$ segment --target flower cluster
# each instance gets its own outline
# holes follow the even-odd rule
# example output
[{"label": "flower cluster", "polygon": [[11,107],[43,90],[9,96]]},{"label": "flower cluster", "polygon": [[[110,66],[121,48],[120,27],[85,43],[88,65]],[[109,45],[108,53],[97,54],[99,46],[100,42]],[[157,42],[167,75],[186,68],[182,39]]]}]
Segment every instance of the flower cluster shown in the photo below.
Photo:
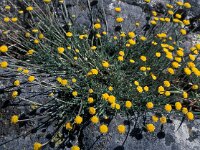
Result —
[{"label": "flower cluster", "polygon": [[[0,46],[0,69],[6,73],[11,72],[16,74],[16,78],[11,87],[5,89],[6,92],[10,94],[13,100],[12,103],[22,104],[26,103],[27,107],[34,115],[24,118],[19,114],[14,114],[11,118],[11,123],[15,124],[23,122],[32,122],[37,119],[40,126],[34,126],[32,130],[40,131],[43,127],[47,128],[54,124],[55,130],[51,132],[49,137],[46,143],[35,142],[33,146],[35,150],[39,150],[48,143],[59,143],[58,145],[66,145],[71,134],[79,136],[82,129],[89,122],[98,127],[100,133],[105,136],[109,131],[109,124],[101,122],[105,119],[111,119],[116,115],[128,116],[130,120],[137,114],[146,118],[145,124],[139,124],[150,133],[157,131],[158,124],[164,126],[168,121],[175,117],[177,119],[183,118],[190,121],[194,120],[195,114],[199,107],[198,104],[200,95],[199,91],[200,75],[200,63],[198,62],[200,50],[200,44],[195,44],[189,50],[182,46],[182,43],[186,38],[189,33],[186,27],[190,25],[190,20],[183,18],[182,14],[178,13],[177,9],[188,9],[192,6],[188,3],[183,3],[179,1],[166,4],[167,11],[164,15],[152,10],[149,22],[150,29],[144,32],[138,21],[133,26],[133,30],[129,31],[123,28],[123,24],[126,23],[126,19],[122,17],[123,9],[117,6],[112,11],[116,13],[115,24],[121,27],[120,31],[107,31],[103,23],[97,18],[93,20],[91,30],[77,31],[72,22],[69,22],[71,27],[67,30],[59,23],[57,13],[51,12],[55,7],[61,11],[64,18],[67,16],[63,0],[55,0],[60,5],[56,5],[50,0],[44,0],[40,3],[34,0],[29,2],[22,0],[20,4],[26,7],[24,11],[16,4],[5,6],[4,11],[9,12],[14,5],[17,12],[13,17],[10,13],[0,15],[4,44]],[[31,87],[35,85],[45,88],[47,92],[38,91],[36,94],[28,90],[26,92],[32,97],[38,95],[44,95],[48,98],[42,102],[35,99],[31,99],[21,96],[21,89],[26,89],[26,85]],[[116,130],[119,134],[125,134],[127,131],[126,125],[121,123],[117,125]],[[80,150],[79,144],[71,144],[71,150]],[[27,14],[31,17],[25,22],[24,18]],[[150,3],[150,0],[144,0],[145,3]],[[28,27],[24,26],[28,23]]]}]

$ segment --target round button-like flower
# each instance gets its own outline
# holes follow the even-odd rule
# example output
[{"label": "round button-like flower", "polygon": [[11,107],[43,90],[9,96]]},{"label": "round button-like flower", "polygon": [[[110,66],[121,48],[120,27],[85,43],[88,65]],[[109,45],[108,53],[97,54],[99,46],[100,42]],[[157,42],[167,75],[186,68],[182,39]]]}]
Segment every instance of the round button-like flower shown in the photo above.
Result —
[{"label": "round button-like flower", "polygon": [[80,150],[80,147],[76,145],[75,145],[71,147],[71,150]]},{"label": "round button-like flower", "polygon": [[103,61],[102,64],[103,67],[107,68],[111,65],[106,61]]},{"label": "round button-like flower", "polygon": [[79,116],[76,116],[74,120],[76,124],[81,124],[83,120],[83,118],[82,117],[78,115]]},{"label": "round button-like flower", "polygon": [[152,124],[147,124],[146,127],[147,131],[150,132],[154,132],[155,128],[156,127]]},{"label": "round button-like flower", "polygon": [[6,61],[2,61],[4,62],[0,62],[0,67],[3,68],[7,68],[8,64]]},{"label": "round button-like flower", "polygon": [[41,150],[42,148],[42,144],[38,142],[35,142],[34,144],[34,148],[32,149],[37,150]]},{"label": "round button-like flower", "polygon": [[163,115],[160,119],[161,124],[165,124],[167,121],[166,117],[164,116]]},{"label": "round button-like flower", "polygon": [[100,29],[101,28],[101,24],[100,23],[96,23],[95,25],[94,23],[94,28],[96,29]]},{"label": "round button-like flower", "polygon": [[11,118],[11,123],[16,124],[19,120],[19,119],[18,115],[13,115]]},{"label": "round button-like flower", "polygon": [[129,109],[132,107],[132,102],[130,101],[126,101],[125,103],[125,107]]},{"label": "round button-like flower", "polygon": [[165,109],[167,112],[171,112],[172,108],[173,107],[169,104],[167,104],[165,105]]},{"label": "round button-like flower", "polygon": [[92,116],[93,115],[96,113],[96,109],[93,107],[89,107],[89,112]]},{"label": "round button-like flower", "polygon": [[99,118],[96,116],[92,116],[94,117],[90,117],[92,118],[90,119],[93,124],[97,124],[99,122]]},{"label": "round button-like flower", "polygon": [[2,45],[1,47],[0,45],[0,52],[4,53],[8,51],[8,47],[6,45]]},{"label": "round button-like flower", "polygon": [[186,116],[188,119],[189,120],[194,120],[194,114],[192,112],[188,112],[186,115]]},{"label": "round button-like flower", "polygon": [[104,124],[102,124],[102,126],[101,124],[99,128],[100,132],[101,133],[106,134],[108,131],[108,126]]},{"label": "round button-like flower", "polygon": [[125,125],[122,124],[118,126],[117,129],[120,134],[124,134],[126,132],[126,128]]},{"label": "round button-like flower", "polygon": [[182,106],[183,105],[179,102],[176,102],[175,105],[176,110],[181,110]]},{"label": "round button-like flower", "polygon": [[148,109],[152,109],[154,106],[155,105],[151,102],[148,102],[146,105],[146,106]]}]

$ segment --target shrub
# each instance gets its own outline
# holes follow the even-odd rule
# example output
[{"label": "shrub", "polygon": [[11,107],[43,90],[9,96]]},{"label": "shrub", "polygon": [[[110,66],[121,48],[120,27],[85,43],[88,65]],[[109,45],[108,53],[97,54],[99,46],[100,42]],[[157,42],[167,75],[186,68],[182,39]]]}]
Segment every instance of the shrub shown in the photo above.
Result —
[{"label": "shrub", "polygon": [[[166,4],[167,12],[158,15],[158,12],[152,11],[149,22],[149,29],[144,31],[138,22],[133,25],[135,30],[127,31],[122,27],[125,20],[122,16],[123,10],[118,5],[114,10],[116,13],[116,26],[120,27],[120,31],[106,31],[106,26],[96,18],[93,20],[91,29],[77,29],[67,17],[67,9],[61,0],[57,1],[43,0],[43,2],[35,0],[31,1],[20,0],[17,4],[9,2],[0,16],[2,22],[1,27],[3,31],[2,39],[3,43],[0,48],[1,56],[0,66],[2,71],[7,74],[10,72],[16,74],[16,79],[11,86],[2,90],[2,91],[10,93],[13,99],[12,103],[25,104],[29,111],[26,113],[25,118],[18,114],[14,114],[10,120],[14,124],[24,122],[28,122],[34,125],[28,134],[38,131],[53,125],[54,129],[51,133],[46,143],[41,144],[38,140],[34,145],[34,149],[37,150],[49,143],[60,143],[57,145],[65,145],[71,135],[75,135],[79,136],[82,129],[90,123],[96,124],[103,135],[109,132],[109,123],[102,123],[102,120],[108,120],[119,114],[126,117],[130,120],[136,116],[144,118],[144,123],[139,126],[152,133],[157,131],[155,123],[159,122],[162,127],[173,117],[193,120],[196,109],[199,105],[199,78],[200,74],[198,58],[200,48],[200,44],[196,44],[188,50],[182,46],[182,42],[186,40],[190,31],[186,29],[190,24],[189,20],[182,18],[182,14],[177,13],[179,9],[188,9],[191,7],[189,3],[174,2],[171,4]],[[40,91],[35,92],[29,91],[26,86],[35,87],[35,85],[45,88],[46,92]],[[126,128],[123,124],[119,124],[116,130],[121,133],[125,133]],[[33,98],[37,95],[47,96],[43,102]],[[26,90],[27,97],[21,96],[20,89]],[[72,150],[80,149],[77,145],[73,145]],[[65,28],[61,23],[69,25]],[[33,124],[35,120],[39,123],[37,125]],[[62,12],[60,17],[58,11]],[[14,12],[10,13],[11,8]],[[146,0],[145,3],[151,2]]]}]

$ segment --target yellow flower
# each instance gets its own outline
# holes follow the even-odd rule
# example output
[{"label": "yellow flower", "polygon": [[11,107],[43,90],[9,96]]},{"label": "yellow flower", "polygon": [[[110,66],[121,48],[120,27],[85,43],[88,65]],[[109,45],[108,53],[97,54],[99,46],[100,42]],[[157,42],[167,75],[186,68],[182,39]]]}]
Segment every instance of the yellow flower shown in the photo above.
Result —
[{"label": "yellow flower", "polygon": [[71,123],[69,122],[68,121],[65,125],[66,130],[72,130],[72,128],[73,128]]},{"label": "yellow flower", "polygon": [[94,50],[98,49],[97,48],[96,46],[93,46],[89,49]]},{"label": "yellow flower", "polygon": [[132,59],[130,59],[129,61],[130,63],[134,63],[136,62]]},{"label": "yellow flower", "polygon": [[191,71],[187,66],[185,69],[184,67],[184,71],[186,75],[191,75],[192,72]]},{"label": "yellow flower", "polygon": [[57,50],[59,54],[63,54],[63,53],[65,49],[62,47],[58,47]]},{"label": "yellow flower", "polygon": [[29,76],[28,79],[29,82],[33,82],[35,79],[35,77],[33,76]]},{"label": "yellow flower", "polygon": [[125,37],[126,35],[123,31],[120,35],[120,37]]},{"label": "yellow flower", "polygon": [[11,19],[12,22],[17,22],[18,20],[18,18],[16,17],[14,17],[12,18]]},{"label": "yellow flower", "polygon": [[150,3],[151,0],[143,0],[147,3]]},{"label": "yellow flower", "polygon": [[188,32],[184,29],[180,29],[180,33],[183,35],[186,35],[187,33]]},{"label": "yellow flower", "polygon": [[190,25],[190,20],[183,20],[184,25]]},{"label": "yellow flower", "polygon": [[122,56],[118,56],[118,61],[123,61],[124,59],[124,57]]},{"label": "yellow flower", "polygon": [[146,72],[145,71],[148,69],[146,67],[142,66],[141,68],[140,66],[140,71]]},{"label": "yellow flower", "polygon": [[158,89],[158,93],[160,94],[164,94],[164,90],[165,91],[163,86],[159,86]]},{"label": "yellow flower", "polygon": [[96,116],[92,116],[94,117],[90,117],[92,118],[90,119],[93,124],[97,124],[99,122],[99,118]]},{"label": "yellow flower", "polygon": [[40,40],[36,39],[34,39],[34,44],[39,44]]},{"label": "yellow flower", "polygon": [[170,85],[171,85],[169,81],[166,80],[163,82],[165,87],[170,87]]},{"label": "yellow flower", "polygon": [[75,145],[71,147],[71,150],[80,150],[80,147],[76,145]]},{"label": "yellow flower", "polygon": [[6,5],[5,8],[6,10],[10,10],[11,7],[8,5]]},{"label": "yellow flower", "polygon": [[66,86],[68,84],[68,80],[64,79],[61,79],[61,82],[60,82],[62,86]]},{"label": "yellow flower", "polygon": [[120,134],[124,134],[126,132],[126,128],[125,125],[121,124],[122,125],[118,125],[117,129]]},{"label": "yellow flower", "polygon": [[91,69],[91,71],[93,75],[97,75],[98,74],[98,70],[96,69]]},{"label": "yellow flower", "polygon": [[167,112],[171,112],[172,108],[173,107],[169,104],[167,104],[165,105],[165,109]]},{"label": "yellow flower", "polygon": [[93,107],[89,107],[89,113],[92,115],[96,114],[96,109]]},{"label": "yellow flower", "polygon": [[117,12],[121,12],[121,8],[120,7],[116,7],[115,10]]},{"label": "yellow flower", "polygon": [[187,8],[191,8],[191,7],[190,3],[186,2],[185,4],[184,2],[184,7]]},{"label": "yellow flower", "polygon": [[25,37],[29,38],[31,35],[29,32],[26,32],[25,35]]},{"label": "yellow flower", "polygon": [[13,115],[11,118],[11,123],[15,124],[19,121],[19,117],[17,115]]},{"label": "yellow flower", "polygon": [[111,94],[108,98],[108,101],[110,104],[115,103],[116,99],[116,97],[112,95]]},{"label": "yellow flower", "polygon": [[7,68],[8,64],[6,61],[2,61],[1,63],[0,61],[0,67],[3,68]]},{"label": "yellow flower", "polygon": [[120,23],[124,21],[125,20],[121,17],[117,17],[119,18],[116,18],[116,22]]},{"label": "yellow flower", "polygon": [[155,122],[159,121],[158,120],[158,117],[154,115],[152,117],[152,121]]},{"label": "yellow flower", "polygon": [[183,105],[179,102],[176,102],[175,105],[176,110],[181,110],[182,106]]},{"label": "yellow flower", "polygon": [[200,43],[199,43],[194,46],[198,49],[196,50],[200,50]]},{"label": "yellow flower", "polygon": [[101,28],[101,24],[100,23],[96,23],[95,25],[94,23],[94,28],[96,29],[100,29]]},{"label": "yellow flower", "polygon": [[102,99],[107,100],[108,100],[109,96],[109,94],[108,93],[104,93],[103,95],[102,93]]},{"label": "yellow flower", "polygon": [[146,124],[146,128],[148,132],[154,132],[155,128],[156,127],[152,124]]},{"label": "yellow flower", "polygon": [[2,45],[1,47],[0,45],[0,52],[4,53],[8,51],[8,47],[6,45]]},{"label": "yellow flower", "polygon": [[149,22],[153,25],[156,25],[158,23],[154,20],[152,20]]},{"label": "yellow flower", "polygon": [[148,109],[152,109],[154,106],[155,105],[151,102],[147,102],[146,106]]},{"label": "yellow flower", "polygon": [[77,91],[73,91],[72,94],[74,97],[78,96],[78,92]]},{"label": "yellow flower", "polygon": [[103,31],[102,34],[105,35],[108,33],[105,31]]},{"label": "yellow flower", "polygon": [[168,10],[168,14],[171,15],[175,14],[174,13],[172,10]]},{"label": "yellow flower", "polygon": [[168,68],[167,70],[169,73],[173,75],[174,73],[175,75],[174,69],[172,68]]},{"label": "yellow flower", "polygon": [[18,92],[17,91],[13,91],[12,93],[12,97],[15,98],[18,96]]},{"label": "yellow flower", "polygon": [[161,124],[165,124],[167,121],[166,117],[164,116],[163,115],[160,119]]},{"label": "yellow flower", "polygon": [[109,86],[108,89],[109,91],[113,91],[113,87],[111,86]]},{"label": "yellow flower", "polygon": [[169,91],[165,91],[164,95],[165,93],[165,97],[166,95],[167,97],[171,95],[171,92]]},{"label": "yellow flower", "polygon": [[130,101],[126,101],[125,103],[125,107],[129,109],[132,107],[132,102]]},{"label": "yellow flower", "polygon": [[191,88],[194,90],[196,90],[200,87],[196,84],[195,84],[191,86],[193,87]]},{"label": "yellow flower", "polygon": [[103,61],[102,64],[103,67],[107,68],[111,65],[106,61]]},{"label": "yellow flower", "polygon": [[175,17],[179,19],[183,18],[182,17],[181,14],[176,14]]},{"label": "yellow flower", "polygon": [[189,53],[189,57],[191,61],[194,61],[196,58],[194,55],[190,54]]},{"label": "yellow flower", "polygon": [[189,113],[188,112],[188,109],[185,107],[182,108],[182,113],[185,114]]},{"label": "yellow flower", "polygon": [[135,45],[136,43],[136,41],[132,39],[129,39],[128,42],[130,45]]},{"label": "yellow flower", "polygon": [[25,8],[27,9],[25,10],[29,11],[33,11],[33,7],[31,6],[29,6]]},{"label": "yellow flower", "polygon": [[19,86],[20,85],[20,81],[19,80],[15,80],[13,84],[16,86]]},{"label": "yellow flower", "polygon": [[147,60],[146,56],[142,56],[144,55],[140,56],[140,59],[145,62]]},{"label": "yellow flower", "polygon": [[145,86],[144,89],[147,93],[149,91],[149,87],[147,86]]},{"label": "yellow flower", "polygon": [[32,55],[35,51],[32,49],[31,49],[27,51],[27,55]]},{"label": "yellow flower", "polygon": [[35,142],[34,145],[34,150],[41,150],[42,148],[42,144],[38,142]]},{"label": "yellow flower", "polygon": [[128,35],[130,38],[134,38],[135,37],[135,33],[133,32],[129,32]]},{"label": "yellow flower", "polygon": [[108,126],[104,124],[102,124],[102,126],[101,124],[99,128],[100,132],[100,133],[104,134],[108,132]]},{"label": "yellow flower", "polygon": [[120,104],[116,103],[115,105],[115,109],[120,110],[121,107]]},{"label": "yellow flower", "polygon": [[188,119],[189,120],[194,120],[194,114],[192,112],[188,112],[186,115],[186,116]]},{"label": "yellow flower", "polygon": [[119,51],[119,55],[122,56],[126,55],[125,54],[124,51]]},{"label": "yellow flower", "polygon": [[143,36],[142,37],[141,35],[140,40],[145,41],[147,40],[147,38]]},{"label": "yellow flower", "polygon": [[51,0],[43,0],[43,2],[48,4],[49,2],[50,4]]},{"label": "yellow flower", "polygon": [[183,6],[183,2],[180,1],[176,2],[178,4],[176,5]]},{"label": "yellow flower", "polygon": [[78,115],[79,116],[76,116],[74,120],[76,124],[81,124],[83,120],[83,118],[82,117]]},{"label": "yellow flower", "polygon": [[89,104],[93,103],[94,101],[95,100],[91,97],[88,97],[88,100],[87,100]]},{"label": "yellow flower", "polygon": [[137,86],[137,88],[136,88],[139,93],[142,93],[143,92],[143,88],[141,86]]},{"label": "yellow flower", "polygon": [[174,61],[173,63],[172,61],[172,67],[175,68],[179,68],[180,66],[180,64],[179,63]]},{"label": "yellow flower", "polygon": [[10,18],[9,17],[5,17],[4,20],[4,22],[9,22],[10,20]]},{"label": "yellow flower", "polygon": [[183,96],[183,98],[187,99],[188,97],[188,93],[184,91],[182,94]]},{"label": "yellow flower", "polygon": [[89,89],[88,91],[90,94],[94,92],[93,89]]},{"label": "yellow flower", "polygon": [[66,35],[68,37],[72,37],[73,35],[73,33],[69,32],[67,32]]}]

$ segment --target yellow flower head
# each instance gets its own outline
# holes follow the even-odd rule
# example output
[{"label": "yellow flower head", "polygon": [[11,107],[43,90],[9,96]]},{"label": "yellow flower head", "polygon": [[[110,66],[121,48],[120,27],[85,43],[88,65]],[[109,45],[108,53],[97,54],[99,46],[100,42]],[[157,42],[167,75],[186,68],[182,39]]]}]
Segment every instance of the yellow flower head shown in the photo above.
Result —
[{"label": "yellow flower head", "polygon": [[116,18],[116,22],[120,23],[124,21],[125,20],[121,17],[117,17],[119,18]]},{"label": "yellow flower head", "polygon": [[69,32],[67,32],[66,35],[68,37],[72,37],[73,35],[73,33]]},{"label": "yellow flower head", "polygon": [[89,113],[92,115],[96,114],[96,109],[93,107],[89,107]]},{"label": "yellow flower head", "polygon": [[120,11],[121,13],[121,8],[120,7],[116,7],[115,10],[115,11],[119,13]]},{"label": "yellow flower head", "polygon": [[101,24],[100,23],[96,23],[95,25],[94,23],[94,28],[96,29],[100,29],[101,28]]},{"label": "yellow flower head", "polygon": [[62,47],[58,47],[57,50],[59,54],[63,54],[65,49]]},{"label": "yellow flower head", "polygon": [[96,116],[92,116],[94,117],[90,117],[92,118],[90,119],[93,124],[97,124],[99,122],[99,118]]},{"label": "yellow flower head", "polygon": [[108,126],[104,124],[102,124],[102,126],[101,124],[99,128],[100,132],[101,133],[106,134],[108,131]]},{"label": "yellow flower head", "polygon": [[20,81],[19,80],[15,80],[13,84],[16,86],[19,86],[20,85]]},{"label": "yellow flower head", "polygon": [[116,97],[112,95],[111,94],[108,98],[108,101],[110,104],[115,103],[116,99]]},{"label": "yellow flower head", "polygon": [[31,6],[29,6],[25,8],[27,9],[25,10],[29,11],[33,11],[33,7]]},{"label": "yellow flower head", "polygon": [[35,77],[33,76],[29,76],[28,79],[29,82],[33,82],[35,79]]},{"label": "yellow flower head", "polygon": [[146,124],[146,128],[148,132],[154,132],[155,128],[156,127],[152,124]]},{"label": "yellow flower head", "polygon": [[163,115],[160,119],[161,124],[165,124],[167,121],[166,117],[164,116]]},{"label": "yellow flower head", "polygon": [[103,61],[102,64],[103,67],[107,68],[111,65],[106,61]]},{"label": "yellow flower head", "polygon": [[126,126],[122,124],[120,125],[118,125],[117,130],[120,134],[124,134],[126,131]]},{"label": "yellow flower head", "polygon": [[125,107],[128,109],[130,109],[132,106],[132,102],[130,101],[126,101],[125,103]]},{"label": "yellow flower head", "polygon": [[171,112],[172,108],[173,107],[169,104],[167,104],[165,105],[165,109],[167,112]]},{"label": "yellow flower head", "polygon": [[72,94],[74,97],[78,96],[78,92],[77,91],[73,91]]},{"label": "yellow flower head", "polygon": [[152,117],[152,121],[155,122],[159,121],[158,120],[158,117],[154,115]]},{"label": "yellow flower head", "polygon": [[15,124],[19,121],[19,117],[17,115],[13,115],[11,118],[11,123]]},{"label": "yellow flower head", "polygon": [[78,115],[78,116],[75,117],[74,122],[77,124],[81,124],[83,120],[83,118],[82,117]]},{"label": "yellow flower head", "polygon": [[32,149],[37,150],[41,150],[42,148],[42,144],[38,142],[35,142],[34,144],[34,148]]},{"label": "yellow flower head", "polygon": [[91,97],[88,97],[88,100],[87,100],[89,104],[93,103],[94,101],[95,100]]},{"label": "yellow flower head", "polygon": [[72,128],[73,128],[71,123],[69,122],[68,121],[65,125],[66,130],[72,130]]},{"label": "yellow flower head", "polygon": [[186,116],[188,119],[189,120],[194,120],[194,114],[192,112],[188,112],[186,115]]},{"label": "yellow flower head", "polygon": [[8,65],[7,61],[4,61],[0,62],[0,67],[3,68],[7,68],[8,66]]},{"label": "yellow flower head", "polygon": [[0,45],[0,52],[4,53],[8,51],[8,47],[6,45],[2,45],[1,47]]},{"label": "yellow flower head", "polygon": [[71,147],[71,150],[80,150],[80,147],[76,145],[75,145]]},{"label": "yellow flower head", "polygon": [[176,102],[175,105],[176,110],[181,110],[182,106],[183,105],[179,102]]},{"label": "yellow flower head", "polygon": [[148,109],[152,109],[154,106],[155,105],[151,102],[147,102],[146,106]]}]

